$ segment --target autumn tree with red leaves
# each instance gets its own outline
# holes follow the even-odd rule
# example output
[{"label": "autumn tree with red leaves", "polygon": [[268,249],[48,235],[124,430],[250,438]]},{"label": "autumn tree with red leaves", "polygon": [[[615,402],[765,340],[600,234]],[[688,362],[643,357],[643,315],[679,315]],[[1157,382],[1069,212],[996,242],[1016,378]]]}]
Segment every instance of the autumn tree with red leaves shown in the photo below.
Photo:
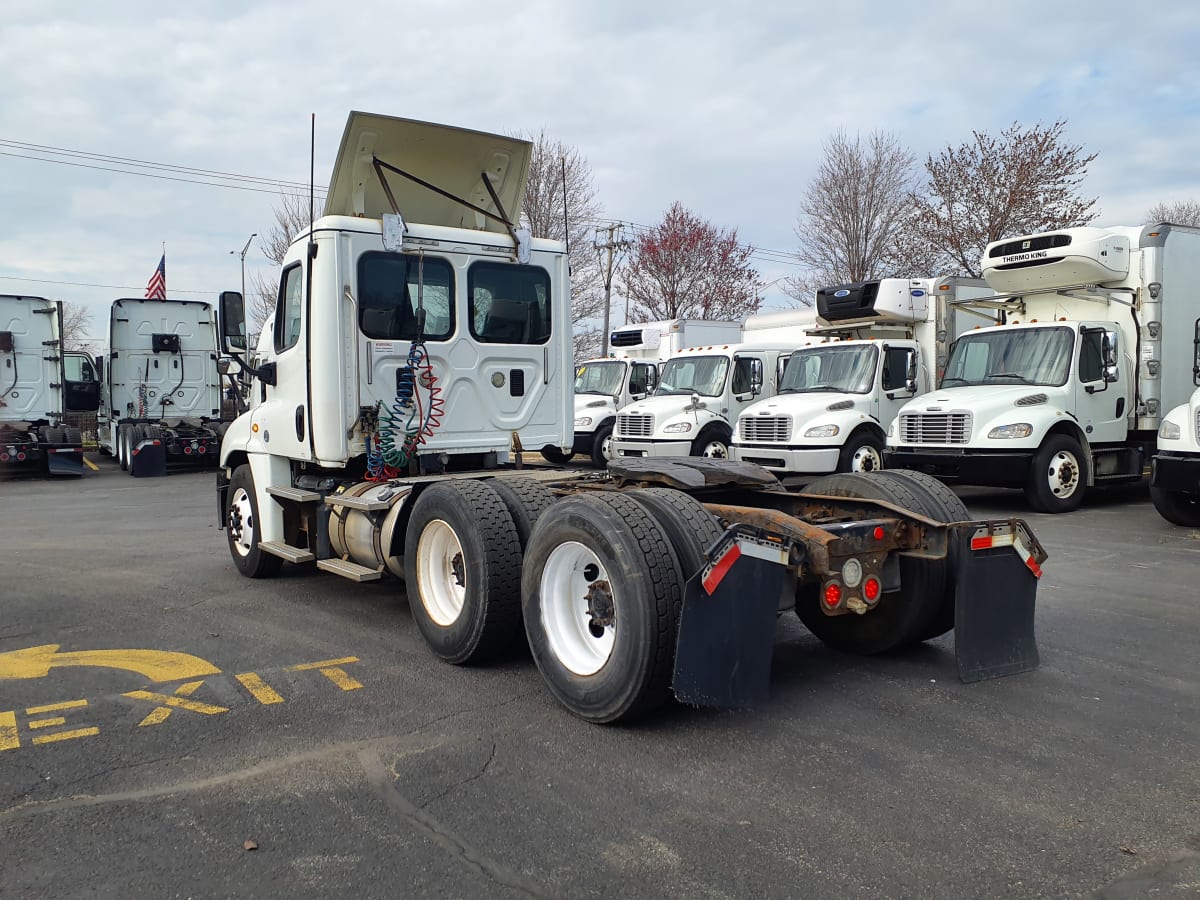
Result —
[{"label": "autumn tree with red leaves", "polygon": [[738,244],[736,229],[723,231],[692,213],[676,201],[657,225],[635,237],[620,280],[620,288],[631,304],[631,321],[638,322],[683,318],[718,320],[737,320],[754,313],[761,305],[759,274],[749,263],[753,248]]}]

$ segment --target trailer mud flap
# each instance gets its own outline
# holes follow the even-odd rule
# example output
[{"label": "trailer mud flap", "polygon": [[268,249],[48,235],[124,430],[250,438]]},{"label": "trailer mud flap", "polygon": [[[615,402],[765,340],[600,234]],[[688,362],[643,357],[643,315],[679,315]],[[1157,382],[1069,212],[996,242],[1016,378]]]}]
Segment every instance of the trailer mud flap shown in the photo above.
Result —
[{"label": "trailer mud flap", "polygon": [[81,448],[62,447],[64,448],[50,448],[46,450],[46,458],[48,473],[52,475],[71,476],[78,477],[83,475],[83,452]]},{"label": "trailer mud flap", "polygon": [[981,529],[973,533],[969,530],[961,534],[955,594],[955,650],[960,677],[966,683],[1031,671],[1040,664],[1034,625],[1036,589],[1041,573],[1040,563],[1046,556],[1022,527],[1015,525],[1000,534]]},{"label": "trailer mud flap", "polygon": [[672,688],[679,701],[701,707],[746,708],[760,705],[767,699],[780,595],[788,573],[776,550],[774,555],[750,555],[759,551],[758,546],[734,539],[728,534],[709,556],[712,562],[687,582],[677,635],[676,656]]},{"label": "trailer mud flap", "polygon": [[166,447],[158,440],[143,440],[133,450],[129,466],[130,474],[136,477],[166,476]]}]

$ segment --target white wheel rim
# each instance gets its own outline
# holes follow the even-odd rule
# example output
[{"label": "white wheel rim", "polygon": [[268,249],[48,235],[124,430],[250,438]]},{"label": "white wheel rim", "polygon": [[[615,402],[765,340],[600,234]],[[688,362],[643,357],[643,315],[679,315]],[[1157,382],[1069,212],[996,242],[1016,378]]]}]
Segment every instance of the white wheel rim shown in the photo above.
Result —
[{"label": "white wheel rim", "polygon": [[128,457],[127,450],[128,430],[120,427],[117,434],[117,446],[118,462],[123,465],[127,465]]},{"label": "white wheel rim", "polygon": [[231,545],[239,557],[245,558],[254,549],[256,528],[250,495],[244,488],[239,487],[234,490],[230,503],[228,527],[231,540]]},{"label": "white wheel rim", "polygon": [[611,461],[613,458],[612,443],[613,438],[611,432],[604,438],[601,444],[601,451],[602,457],[607,461]]},{"label": "white wheel rim", "polygon": [[1048,473],[1048,485],[1051,492],[1057,499],[1068,499],[1074,494],[1079,485],[1079,463],[1074,454],[1064,450],[1060,450],[1051,457]]},{"label": "white wheel rim", "polygon": [[465,606],[466,589],[465,556],[455,530],[443,520],[435,519],[428,523],[422,531],[418,542],[416,563],[419,599],[431,619],[440,627],[449,627],[456,622]]},{"label": "white wheel rim", "polygon": [[582,676],[594,675],[604,667],[613,653],[616,629],[615,614],[611,623],[601,625],[596,623],[589,611],[588,590],[608,588],[605,593],[615,607],[617,602],[607,571],[593,552],[581,543],[570,541],[559,545],[549,554],[539,584],[542,625],[551,651],[561,664],[574,674]]},{"label": "white wheel rim", "polygon": [[852,456],[851,463],[851,472],[863,472],[876,471],[882,469],[882,460],[881,455],[877,449],[870,445],[864,445],[857,448]]},{"label": "white wheel rim", "polygon": [[703,457],[724,459],[728,457],[728,451],[726,446],[723,442],[717,441],[710,441],[704,448],[701,454]]}]

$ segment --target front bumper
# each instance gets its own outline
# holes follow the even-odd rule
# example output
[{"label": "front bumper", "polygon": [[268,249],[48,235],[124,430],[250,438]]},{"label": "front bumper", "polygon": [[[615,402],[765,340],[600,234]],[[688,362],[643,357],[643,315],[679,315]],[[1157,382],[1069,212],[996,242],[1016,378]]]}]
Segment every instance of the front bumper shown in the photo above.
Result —
[{"label": "front bumper", "polygon": [[911,469],[964,484],[1000,487],[1021,487],[1027,482],[1034,450],[1020,450],[1001,453],[945,450],[922,450],[907,447],[884,449],[884,469]]},{"label": "front bumper", "polygon": [[1171,493],[1180,493],[1200,496],[1200,456],[1196,455],[1189,456],[1160,453],[1152,457],[1151,464],[1152,468],[1150,482],[1151,487]]},{"label": "front bumper", "polygon": [[759,465],[769,470],[778,472],[822,474],[836,472],[840,457],[840,447],[819,447],[796,449],[784,446],[751,445],[745,446],[730,446],[730,458]]},{"label": "front bumper", "polygon": [[673,440],[669,441],[618,439],[614,438],[612,446],[614,455],[626,457],[674,457],[690,455],[691,442],[686,440],[680,441]]}]

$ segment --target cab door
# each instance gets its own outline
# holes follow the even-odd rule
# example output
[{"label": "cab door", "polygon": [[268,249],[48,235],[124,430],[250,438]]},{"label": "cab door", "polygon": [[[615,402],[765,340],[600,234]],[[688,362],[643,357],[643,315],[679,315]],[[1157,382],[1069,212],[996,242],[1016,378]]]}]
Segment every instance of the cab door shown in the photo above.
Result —
[{"label": "cab door", "polygon": [[68,412],[94,413],[98,410],[100,403],[100,385],[92,359],[89,354],[79,351],[69,351],[64,354],[64,410]]},{"label": "cab door", "polygon": [[305,330],[307,326],[305,273],[303,263],[295,262],[282,271],[274,319],[273,344],[274,384],[263,381],[262,390],[264,398],[252,411],[253,424],[271,454],[298,460],[312,459],[309,441],[308,379],[309,375]]},{"label": "cab door", "polygon": [[1080,425],[1091,443],[1122,441],[1127,437],[1127,416],[1129,411],[1131,379],[1120,364],[1123,351],[1119,343],[1119,332],[1104,322],[1080,325],[1077,341],[1076,362],[1073,379],[1076,396],[1075,407]]}]

